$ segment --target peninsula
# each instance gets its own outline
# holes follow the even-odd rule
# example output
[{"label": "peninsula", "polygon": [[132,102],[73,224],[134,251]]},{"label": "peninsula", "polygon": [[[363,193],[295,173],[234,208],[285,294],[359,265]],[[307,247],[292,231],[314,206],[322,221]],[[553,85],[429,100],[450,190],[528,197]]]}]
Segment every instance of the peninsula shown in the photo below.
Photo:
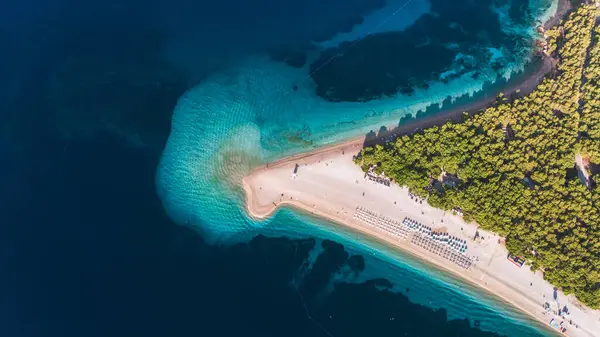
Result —
[{"label": "peninsula", "polygon": [[[376,239],[389,246],[409,253],[482,288],[512,304],[534,318],[569,336],[591,337],[600,335],[600,318],[598,289],[598,242],[595,238],[600,224],[592,221],[597,208],[598,192],[593,186],[594,163],[600,163],[600,84],[600,46],[596,7],[584,5],[580,7],[562,24],[546,32],[548,58],[560,60],[545,80],[537,73],[521,84],[532,89],[519,97],[509,97],[512,89],[484,111],[467,118],[460,109],[402,126],[387,138],[374,140],[372,144],[361,138],[283,159],[255,169],[243,179],[248,213],[255,218],[266,218],[280,206],[290,206],[330,220]],[[547,241],[570,243],[561,250],[566,258],[573,254],[592,257],[581,261],[574,260],[567,276],[557,269],[570,261],[554,264],[548,261],[552,248],[548,245],[532,247],[522,228],[535,232],[543,231],[534,221],[546,221],[547,214],[533,203],[518,216],[509,216],[502,209],[526,208],[527,200],[534,200],[553,187],[567,199],[581,201],[579,210],[551,212],[555,217]],[[469,188],[479,188],[478,200],[470,199]],[[582,181],[569,172],[578,168],[585,173]],[[563,231],[557,223],[573,221],[569,231]],[[560,279],[577,276],[583,269],[588,271],[577,281]],[[587,234],[577,238],[578,228],[585,228]],[[413,134],[406,131],[424,128],[429,128]],[[499,208],[497,218],[488,213]],[[493,195],[507,193],[505,200]],[[508,253],[518,251],[523,258]],[[566,289],[567,295],[554,286]],[[534,216],[523,216],[529,210]],[[512,226],[522,226],[514,231]]]}]

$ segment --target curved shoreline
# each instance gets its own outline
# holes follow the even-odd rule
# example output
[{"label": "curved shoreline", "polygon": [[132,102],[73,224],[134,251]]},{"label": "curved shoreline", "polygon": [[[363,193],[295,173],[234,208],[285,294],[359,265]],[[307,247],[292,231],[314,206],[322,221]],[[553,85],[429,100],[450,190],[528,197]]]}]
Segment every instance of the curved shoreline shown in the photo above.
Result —
[{"label": "curved shoreline", "polygon": [[333,149],[357,145],[363,147],[383,143],[386,137],[391,136],[397,137],[405,134],[409,134],[417,130],[437,126],[441,126],[449,121],[456,123],[461,122],[465,114],[473,115],[491,106],[496,100],[498,95],[501,93],[505,96],[510,96],[517,95],[522,96],[532,92],[547,74],[551,73],[556,66],[556,61],[549,57],[545,56],[542,60],[542,64],[539,69],[522,80],[501,89],[494,90],[493,95],[471,102],[454,106],[433,114],[409,120],[398,125],[393,126],[386,131],[378,134],[374,137],[360,136],[310,149],[292,155],[286,156],[266,164],[260,165],[252,170],[254,171],[263,168],[273,167],[283,164],[292,160],[296,160]]},{"label": "curved shoreline", "polygon": [[[517,96],[521,97],[532,92],[547,74],[549,74],[557,67],[557,60],[542,53],[541,56],[541,64],[536,71],[517,81],[512,82],[509,80],[506,86],[501,88],[495,88],[485,97],[471,102],[460,104],[447,108],[443,108],[439,111],[431,114],[406,121],[401,124],[396,123],[390,128],[382,134],[378,134],[376,138],[368,138],[365,136],[360,136],[311,149],[307,149],[299,153],[281,158],[265,165],[261,165],[256,168],[271,166],[283,161],[292,159],[315,153],[318,151],[324,151],[329,148],[339,146],[345,146],[353,144],[372,145],[379,143],[386,137],[391,135],[396,136],[413,132],[416,129],[427,128],[435,126],[440,126],[449,121],[456,123],[461,122],[465,113],[469,115],[475,114],[489,107],[495,102],[498,95],[502,94],[506,97],[518,95]],[[569,0],[558,0],[558,4],[557,13],[541,26],[546,30],[550,29],[559,24],[572,8]],[[390,122],[382,121],[380,126]]]},{"label": "curved shoreline", "polygon": [[[364,174],[351,158],[361,149],[357,140],[319,149],[312,153],[289,157],[257,169],[243,179],[243,186],[246,196],[246,208],[249,216],[255,219],[264,219],[273,215],[279,207],[289,207],[311,215],[328,220],[349,230],[373,239],[394,250],[406,253],[420,260],[480,288],[523,312],[549,329],[547,325],[553,315],[544,313],[542,307],[543,301],[551,301],[553,286],[544,281],[540,273],[530,272],[528,267],[517,268],[506,259],[506,251],[499,236],[477,228],[476,224],[464,222],[461,217],[449,215],[426,204],[417,204],[410,198],[407,189],[395,185],[382,190],[382,186],[364,179]],[[413,244],[409,240],[403,241],[377,228],[360,222],[352,216],[359,205],[398,221],[406,217],[425,223],[439,223],[433,228],[441,228],[455,236],[463,237],[469,245],[469,255],[473,254],[482,260],[467,270]],[[580,327],[567,326],[569,336],[595,337],[594,331],[600,331],[600,324],[592,311],[582,312],[577,307],[572,309],[572,318]],[[476,231],[489,239],[484,242],[478,242],[472,239]],[[560,294],[560,298],[575,302],[574,298]],[[297,164],[299,168],[296,175],[291,175]],[[437,222],[442,217],[443,224]]]},{"label": "curved shoreline", "polygon": [[[321,165],[321,161],[340,167],[344,165],[355,165],[346,159],[366,145],[371,145],[382,142],[389,135],[397,136],[413,132],[418,129],[442,125],[448,121],[461,122],[464,113],[474,114],[487,107],[497,99],[495,94],[493,97],[479,100],[422,118],[410,121],[374,138],[360,137],[322,147],[310,152],[306,152],[282,158],[271,163],[257,167],[241,180],[246,196],[246,209],[249,216],[255,219],[264,219],[274,214],[279,207],[290,207],[320,218],[324,218],[355,232],[365,235],[378,241],[395,250],[407,253],[414,257],[480,288],[523,312],[540,323],[548,330],[558,333],[548,327],[548,321],[555,316],[544,313],[540,305],[550,297],[540,296],[553,286],[543,280],[543,276],[528,271],[528,275],[513,276],[512,272],[522,272],[525,268],[516,271],[506,267],[506,258],[496,256],[496,251],[506,254],[500,238],[491,233],[483,231],[486,236],[498,238],[498,243],[491,254],[486,247],[480,247],[481,253],[490,259],[486,267],[477,265],[466,271],[426,250],[413,246],[408,242],[402,242],[374,227],[370,227],[348,217],[347,211],[351,210],[350,203],[354,207],[363,207],[359,198],[331,201],[327,196],[343,190],[342,199],[354,192],[354,179],[358,187],[359,182],[356,173],[346,173],[351,182],[342,183],[334,180],[339,177],[330,173]],[[573,319],[580,326],[567,326],[569,336],[595,336],[594,331],[600,331],[600,312],[583,307],[573,298],[561,294],[560,296],[574,302]],[[508,96],[516,94],[525,95],[533,91],[541,81],[543,77],[554,69],[557,61],[544,55],[541,67],[529,76],[499,91]],[[570,10],[569,2],[560,0],[556,15],[543,25],[546,29],[559,23],[561,18]],[[295,165],[300,165],[300,174],[304,175],[304,171],[310,171],[307,175],[310,179],[294,186],[290,181],[296,180],[296,174],[288,178],[290,171]],[[476,224],[468,224],[459,219],[454,219],[462,231],[464,227],[470,226],[477,230]],[[400,212],[419,219],[415,209]],[[398,212],[394,211],[384,215],[399,220]],[[377,203],[385,203],[391,199],[376,199]],[[319,181],[321,185],[304,186],[315,182],[309,180]],[[469,245],[477,246],[478,243],[469,241]],[[294,197],[287,200],[287,195],[299,195]],[[431,221],[431,216],[420,216]],[[352,168],[346,168],[344,172],[350,172]],[[268,185],[267,189],[263,192],[263,187]],[[396,189],[403,189],[397,186],[392,187]],[[332,209],[339,210],[333,214]],[[388,204],[388,208],[396,207]],[[345,153],[349,155],[342,159]],[[273,194],[275,188],[277,193]]]},{"label": "curved shoreline", "polygon": [[[250,214],[255,219],[265,219],[272,215],[278,208],[287,207],[306,214],[310,216],[318,217],[326,219],[336,224],[343,226],[347,229],[360,235],[368,235],[370,239],[376,240],[377,242],[386,246],[397,252],[408,254],[413,258],[420,262],[442,271],[448,273],[453,277],[469,284],[483,290],[486,294],[502,301],[506,305],[526,314],[530,318],[539,323],[541,328],[554,333],[557,332],[549,329],[545,320],[532,313],[532,309],[536,309],[539,307],[534,300],[526,301],[530,303],[517,302],[507,296],[502,294],[497,290],[479,282],[475,276],[470,274],[462,274],[455,269],[448,266],[448,264],[427,256],[409,246],[398,246],[397,243],[388,238],[379,236],[377,232],[369,230],[365,228],[358,229],[354,227],[348,227],[347,224],[327,215],[326,213],[311,209],[300,203],[290,202],[282,202],[276,207],[272,208],[269,213],[261,214]],[[497,281],[507,290],[511,290],[509,285],[499,280]],[[479,269],[480,275],[492,276]],[[529,299],[526,294],[520,293],[524,298]]]},{"label": "curved shoreline", "polygon": [[[246,178],[258,171],[281,166],[291,162],[311,157],[320,154],[325,154],[335,150],[350,147],[361,147],[373,145],[384,142],[387,136],[399,136],[411,133],[419,129],[441,126],[447,122],[460,123],[464,114],[473,115],[490,106],[496,99],[497,95],[501,93],[505,96],[512,96],[517,94],[521,97],[532,92],[547,74],[551,73],[557,66],[558,61],[542,53],[542,64],[539,69],[522,80],[506,87],[494,91],[494,95],[490,98],[486,98],[449,108],[447,111],[441,111],[425,117],[413,119],[398,125],[374,138],[369,139],[365,136],[361,136],[319,147],[314,149],[283,157],[274,161],[256,167],[241,180],[247,198],[246,209],[251,217],[257,219],[264,219],[273,213],[275,209],[269,211],[264,214],[255,214],[250,208],[248,202],[251,198],[252,193],[246,183]],[[572,8],[569,0],[558,0],[557,12],[543,24],[544,29],[548,30],[559,24]]]}]

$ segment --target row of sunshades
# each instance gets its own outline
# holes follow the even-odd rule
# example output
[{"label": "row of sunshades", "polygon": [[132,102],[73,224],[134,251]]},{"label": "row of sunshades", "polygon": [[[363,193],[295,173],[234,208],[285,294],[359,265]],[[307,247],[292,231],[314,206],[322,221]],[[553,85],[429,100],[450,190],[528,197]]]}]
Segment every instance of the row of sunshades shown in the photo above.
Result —
[{"label": "row of sunshades", "polygon": [[402,239],[406,239],[409,233],[407,229],[403,227],[401,223],[397,221],[366,209],[359,206],[356,211],[353,217],[360,221],[368,224],[391,234]]},{"label": "row of sunshades", "polygon": [[429,237],[418,233],[412,237],[412,240],[410,241],[418,246],[423,248],[452,262],[463,268],[468,269],[472,265],[472,261],[467,257],[450,248],[435,241]]},{"label": "row of sunshades", "polygon": [[459,252],[464,253],[466,252],[467,248],[466,240],[453,236],[443,232],[437,232],[433,231],[431,227],[426,226],[410,218],[407,217],[402,220],[402,224],[406,226],[413,231],[421,233],[430,236],[434,240],[441,243],[447,244],[451,248]]}]

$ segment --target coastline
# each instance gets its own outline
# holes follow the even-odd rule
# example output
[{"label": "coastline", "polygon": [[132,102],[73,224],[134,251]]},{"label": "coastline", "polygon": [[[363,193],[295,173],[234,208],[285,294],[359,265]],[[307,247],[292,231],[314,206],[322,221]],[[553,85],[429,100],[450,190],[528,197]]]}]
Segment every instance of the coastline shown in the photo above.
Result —
[{"label": "coastline", "polygon": [[[281,204],[276,208],[288,208],[310,217],[327,220],[335,225],[339,226],[346,230],[361,236],[365,236],[376,243],[391,249],[395,253],[407,254],[412,258],[419,262],[444,273],[454,279],[465,282],[483,292],[496,300],[501,302],[519,312],[524,314],[538,324],[539,328],[558,336],[563,335],[548,327],[548,322],[530,313],[526,306],[513,302],[509,297],[499,294],[491,288],[484,286],[473,277],[466,277],[458,271],[448,266],[448,264],[425,255],[421,252],[411,248],[409,245],[400,247],[393,240],[379,236],[375,231],[368,231],[350,226],[324,213],[316,212],[305,206],[299,203],[290,202]],[[264,218],[254,218],[257,219],[266,219]],[[568,336],[570,334],[563,334]]]},{"label": "coastline", "polygon": [[[291,207],[310,215],[329,220],[349,230],[371,238],[394,250],[401,251],[473,285],[498,298],[523,312],[552,331],[548,326],[550,319],[559,317],[543,311],[543,302],[551,302],[553,287],[543,279],[541,273],[532,273],[526,265],[519,269],[506,259],[507,254],[500,237],[492,233],[478,229],[476,224],[463,222],[462,218],[414,201],[410,197],[407,189],[394,185],[388,188],[364,179],[364,174],[352,160],[352,156],[361,150],[360,142],[353,141],[320,149],[312,153],[286,158],[264,167],[258,168],[243,179],[243,187],[246,194],[246,205],[249,216],[255,219],[269,218],[279,207]],[[403,241],[384,231],[356,220],[354,215],[358,206],[367,208],[386,217],[399,221],[407,217],[425,224],[433,223],[432,227],[465,239],[469,246],[468,256],[478,256],[472,268],[466,270],[433,253],[414,244],[408,239]],[[567,325],[567,336],[593,337],[595,331],[600,331],[599,313],[581,309],[574,298],[558,292],[559,298],[573,304],[569,306],[574,325]],[[489,240],[476,241],[472,238],[476,232]],[[291,175],[298,164],[297,176]]]},{"label": "coastline", "polygon": [[335,147],[357,144],[361,146],[370,146],[384,143],[386,138],[390,136],[396,137],[412,133],[420,129],[428,128],[436,126],[441,126],[447,122],[459,123],[465,118],[465,114],[469,116],[476,114],[486,109],[495,103],[499,94],[503,94],[506,97],[521,97],[532,92],[543,79],[548,74],[556,67],[556,61],[550,57],[544,56],[539,59],[539,69],[520,80],[512,82],[509,81],[508,86],[500,88],[496,88],[486,97],[469,102],[460,104],[451,104],[451,106],[436,112],[404,121],[400,124],[396,122],[394,125],[389,125],[389,121],[382,121],[379,126],[387,124],[387,130],[383,132],[378,132],[375,137],[366,135],[353,137],[345,140],[332,142],[321,146],[304,149],[300,152],[282,157],[262,166],[269,167],[289,158],[299,158]]},{"label": "coastline", "polygon": [[[494,88],[484,97],[465,103],[452,104],[446,108],[442,107],[439,111],[421,116],[393,125],[389,125],[390,120],[381,122],[379,126],[385,124],[390,127],[385,132],[373,137],[359,136],[313,148],[312,150],[308,149],[293,155],[283,157],[282,159],[290,157],[300,157],[308,153],[333,146],[360,142],[364,146],[369,146],[384,142],[386,137],[408,134],[418,129],[440,126],[449,121],[457,123],[462,121],[465,113],[470,116],[475,114],[491,106],[496,100],[498,95],[502,94],[506,97],[522,97],[534,91],[540,82],[557,67],[558,60],[540,52],[540,58],[536,61],[538,67],[535,71],[514,81],[509,80],[504,86]],[[540,26],[548,30],[558,25],[573,8],[569,0],[558,0],[556,13]],[[273,164],[281,160],[272,161]]]},{"label": "coastline", "polygon": [[[257,167],[243,179],[242,183],[246,198],[246,208],[249,216],[255,219],[264,219],[274,214],[279,207],[290,207],[312,216],[326,219],[351,231],[364,235],[393,250],[402,252],[479,288],[524,313],[550,331],[560,334],[548,326],[550,319],[564,320],[554,312],[546,312],[542,306],[551,301],[552,292],[568,303],[573,323],[566,322],[567,331],[564,335],[580,337],[593,337],[596,331],[600,331],[600,312],[584,307],[572,296],[566,296],[544,280],[542,274],[530,271],[528,266],[518,268],[506,259],[508,253],[503,245],[503,239],[494,233],[479,230],[476,224],[464,222],[461,217],[450,215],[426,205],[410,205],[412,200],[407,189],[392,184],[393,194],[378,196],[377,186],[366,179],[363,172],[350,159],[364,147],[384,142],[389,135],[395,137],[429,127],[442,125],[448,121],[460,122],[466,114],[472,115],[496,102],[496,94],[491,98],[481,99],[424,117],[409,121],[374,137],[358,137],[280,159],[268,164]],[[452,235],[465,237],[469,245],[469,253],[474,252],[473,259],[477,259],[473,266],[466,270],[427,250],[405,241],[356,219],[357,209],[364,208],[364,202],[372,204],[375,212],[399,222],[404,216],[425,223],[442,218],[441,222],[435,227]],[[525,95],[533,91],[545,76],[556,67],[557,61],[544,55],[539,69],[521,80],[500,90],[506,96]],[[543,25],[547,29],[557,24],[572,8],[567,0],[559,0],[556,15]],[[475,232],[493,240],[484,244],[471,239]],[[356,189],[367,192],[376,196],[371,198],[361,198]],[[395,199],[393,207],[389,202],[390,198]],[[402,199],[399,204],[396,199]],[[560,308],[557,300],[556,307]]]},{"label": "coastline", "polygon": [[[541,65],[539,69],[522,80],[496,91],[498,92],[490,98],[486,98],[455,106],[431,115],[409,120],[372,138],[365,136],[360,136],[341,141],[328,144],[287,156],[256,167],[244,177],[242,182],[246,197],[246,208],[250,216],[256,219],[263,219],[271,215],[276,210],[274,209],[265,214],[252,213],[249,205],[252,194],[244,181],[255,172],[264,169],[279,167],[293,161],[305,159],[316,155],[328,153],[335,150],[350,147],[364,147],[384,143],[386,137],[391,136],[397,137],[405,134],[409,134],[421,129],[442,125],[449,121],[455,123],[461,122],[465,114],[471,116],[491,106],[496,100],[497,95],[501,93],[506,97],[516,95],[523,96],[532,92],[547,74],[557,67],[557,60],[542,54]],[[550,29],[559,24],[570,11],[572,6],[569,0],[558,0],[556,13],[542,24],[545,30]],[[291,207],[295,203],[288,203]]]},{"label": "coastline", "polygon": [[321,146],[298,153],[280,158],[269,163],[258,166],[254,170],[273,167],[292,160],[298,160],[313,155],[330,151],[333,149],[352,146],[358,146],[362,147],[375,145],[384,143],[386,138],[389,136],[397,137],[405,134],[409,134],[419,129],[429,128],[435,126],[440,126],[449,121],[456,123],[461,122],[465,114],[469,115],[473,115],[487,108],[496,101],[497,94],[502,93],[506,96],[515,95],[513,94],[525,95],[533,91],[541,81],[546,74],[550,73],[556,64],[550,57],[544,57],[542,64],[538,70],[526,78],[507,87],[490,97],[463,104],[457,105],[433,114],[409,120],[393,127],[375,137],[360,136],[337,142]]},{"label": "coastline", "polygon": [[[386,137],[391,136],[397,137],[405,134],[409,134],[417,130],[442,125],[449,121],[456,123],[461,122],[465,114],[469,115],[473,115],[487,108],[496,101],[496,94],[490,98],[482,99],[450,108],[437,113],[419,118],[413,119],[398,125],[391,129],[379,134],[375,137],[360,136],[342,141],[329,144],[295,154],[283,157],[269,163],[258,166],[253,171],[263,168],[272,168],[286,163],[292,160],[298,160],[321,153],[325,153],[339,148],[360,146],[359,147],[371,146],[377,144],[381,144],[385,142]],[[541,81],[556,65],[554,61],[548,57],[544,57],[542,66],[535,72],[526,78],[500,91],[507,97],[514,94],[525,95],[533,91]]]},{"label": "coastline", "polygon": [[[412,198],[405,188],[393,185],[387,190],[395,193],[379,193],[380,186],[364,179],[364,174],[350,159],[364,147],[381,143],[389,136],[395,137],[413,132],[419,129],[442,125],[448,121],[460,122],[466,114],[472,115],[488,107],[496,101],[497,92],[490,98],[481,99],[424,117],[410,120],[374,137],[358,137],[283,158],[256,168],[242,179],[242,183],[246,198],[246,209],[249,216],[255,219],[265,219],[272,215],[281,207],[290,207],[312,216],[326,219],[349,230],[366,236],[394,250],[402,252],[479,288],[524,313],[541,324],[549,331],[560,334],[547,325],[552,318],[564,321],[557,315],[543,310],[542,305],[550,301],[554,287],[545,281],[542,274],[530,271],[528,265],[518,269],[506,259],[507,253],[501,237],[493,233],[480,230],[476,224],[464,222],[461,217],[447,214],[428,205],[412,204]],[[469,255],[473,252],[477,262],[470,268],[466,270],[429,251],[355,219],[356,209],[366,204],[378,214],[399,221],[406,216],[424,223],[442,219],[435,228],[466,239],[469,245]],[[567,296],[558,291],[559,298],[567,300],[574,324],[568,324],[565,335],[579,337],[593,337],[596,331],[600,331],[600,312],[584,307],[572,296]],[[525,95],[533,91],[545,76],[556,67],[557,61],[543,54],[540,68],[524,78],[499,90],[506,96]],[[543,25],[546,30],[557,25],[572,7],[567,0],[559,0],[556,14]],[[493,241],[484,243],[469,239],[477,232]],[[364,198],[366,193],[375,197]],[[393,206],[390,202],[390,198],[395,199]]]}]

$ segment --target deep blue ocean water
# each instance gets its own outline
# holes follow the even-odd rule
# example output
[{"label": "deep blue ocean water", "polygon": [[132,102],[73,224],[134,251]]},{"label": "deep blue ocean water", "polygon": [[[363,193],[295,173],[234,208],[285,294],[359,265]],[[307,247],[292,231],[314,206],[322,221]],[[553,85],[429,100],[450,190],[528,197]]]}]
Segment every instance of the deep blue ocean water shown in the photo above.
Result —
[{"label": "deep blue ocean water", "polygon": [[[546,335],[519,314],[493,299],[414,260],[390,252],[351,233],[286,210],[266,225],[249,222],[240,210],[239,190],[220,181],[238,176],[255,163],[338,139],[393,120],[447,97],[446,93],[433,98],[423,90],[453,88],[457,95],[481,87],[478,76],[494,80],[521,66],[526,55],[502,60],[474,77],[477,56],[489,61],[498,52],[510,55],[528,29],[505,35],[499,21],[487,20],[483,14],[504,13],[529,28],[532,16],[524,15],[527,1],[510,7],[511,1],[482,2],[463,18],[444,2],[368,1],[202,1],[69,1],[29,0],[0,3],[0,72],[0,151],[1,223],[0,335],[9,337],[48,336],[493,336],[491,331],[514,336]],[[248,98],[253,92],[276,98],[279,107],[295,108],[298,101],[310,107],[294,110],[301,124],[269,106],[243,118],[223,110],[211,115],[193,115],[193,148],[181,157],[185,166],[190,155],[209,161],[201,149],[218,153],[220,166],[195,166],[199,179],[211,180],[203,192],[215,199],[184,214],[156,194],[166,191],[160,173],[166,162],[162,152],[189,102],[203,101],[202,92],[216,77],[222,87],[237,89],[211,100]],[[390,50],[390,57],[408,57],[388,72],[374,69],[355,88],[337,84],[331,79],[349,76],[343,64],[373,56],[354,48],[343,51],[340,64],[324,65],[321,56],[344,48],[366,32],[375,32],[368,49],[401,46],[400,55]],[[421,42],[456,53],[412,71],[406,64],[421,54],[409,49]],[[445,36],[435,24],[473,33]],[[375,88],[370,85],[389,75],[400,80]],[[214,228],[233,228],[216,241]],[[445,83],[432,83],[432,73],[448,77]],[[405,92],[404,100],[390,93],[391,86]],[[425,16],[433,8],[447,15]],[[480,22],[470,23],[474,13],[482,13]],[[403,111],[391,111],[399,102],[405,104]],[[320,66],[325,72],[305,70]],[[262,88],[252,81],[262,79]]]}]

